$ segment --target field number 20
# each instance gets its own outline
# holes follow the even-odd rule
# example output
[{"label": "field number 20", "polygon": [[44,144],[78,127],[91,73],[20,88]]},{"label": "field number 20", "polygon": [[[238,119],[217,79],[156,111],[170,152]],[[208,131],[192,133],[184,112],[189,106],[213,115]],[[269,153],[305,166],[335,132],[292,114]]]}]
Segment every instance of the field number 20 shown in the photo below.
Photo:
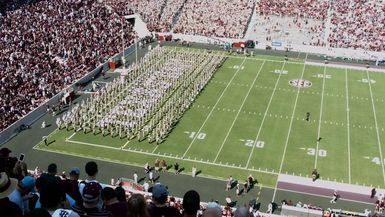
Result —
[{"label": "field number 20", "polygon": [[245,140],[245,145],[251,147],[253,147],[255,144],[255,147],[259,148],[263,148],[265,143],[263,142],[265,141],[256,141],[256,142],[253,140]]},{"label": "field number 20", "polygon": [[[318,152],[318,156],[322,157],[326,157],[327,155],[327,151],[322,149],[319,149]],[[312,148],[308,148],[307,150],[307,154],[310,155],[314,156],[316,153],[316,149]]]}]

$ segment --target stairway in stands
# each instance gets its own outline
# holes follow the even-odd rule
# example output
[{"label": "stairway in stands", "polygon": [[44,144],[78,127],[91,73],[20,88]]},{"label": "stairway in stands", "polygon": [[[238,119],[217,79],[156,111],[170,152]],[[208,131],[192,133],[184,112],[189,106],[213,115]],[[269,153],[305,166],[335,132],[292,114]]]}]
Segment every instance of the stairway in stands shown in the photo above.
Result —
[{"label": "stairway in stands", "polygon": [[179,19],[180,16],[185,5],[187,1],[188,0],[184,0],[183,3],[179,9],[178,9],[173,18],[172,27],[170,32],[173,32],[173,29]]}]

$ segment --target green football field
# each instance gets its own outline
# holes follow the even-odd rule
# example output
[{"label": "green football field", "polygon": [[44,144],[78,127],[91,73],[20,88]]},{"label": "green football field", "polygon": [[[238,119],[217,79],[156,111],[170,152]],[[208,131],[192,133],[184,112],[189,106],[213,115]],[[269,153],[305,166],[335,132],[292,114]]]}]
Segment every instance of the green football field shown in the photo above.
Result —
[{"label": "green football field", "polygon": [[[300,61],[281,62],[278,58],[230,56],[216,73],[164,142],[158,146],[154,143],[115,138],[64,130],[55,130],[48,139],[53,142],[48,146],[38,144],[35,149],[125,164],[143,166],[147,161],[151,164],[157,159],[164,159],[170,164],[177,162],[183,167],[185,173],[190,173],[192,166],[196,166],[201,176],[224,179],[230,175],[242,181],[251,173],[265,186],[275,187],[279,173],[310,177],[312,169],[317,168],[322,179],[369,186],[384,187],[385,121],[385,73],[310,65]],[[308,112],[310,118],[306,120]]]}]

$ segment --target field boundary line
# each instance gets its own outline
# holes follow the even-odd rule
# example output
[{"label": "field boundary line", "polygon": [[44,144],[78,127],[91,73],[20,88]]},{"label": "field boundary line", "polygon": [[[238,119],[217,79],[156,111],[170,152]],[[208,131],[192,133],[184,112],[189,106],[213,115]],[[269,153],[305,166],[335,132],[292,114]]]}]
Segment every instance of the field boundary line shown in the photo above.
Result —
[{"label": "field boundary line", "polygon": [[[142,165],[137,163],[125,161],[120,161],[108,158],[93,156],[85,155],[72,152],[62,151],[50,149],[34,148],[36,150],[48,152],[58,154],[66,155],[76,157],[92,159],[95,159],[106,162],[119,164],[123,165],[139,167],[141,168],[144,166]],[[200,175],[197,177],[203,178],[217,180],[222,181],[226,181],[226,178],[209,175]],[[191,173],[182,171],[180,174],[185,175],[191,176]],[[269,188],[269,186],[266,186],[266,188]],[[174,172],[171,172],[167,171],[167,172],[172,173]]]},{"label": "field boundary line", "polygon": [[[367,69],[365,65],[359,66],[358,65],[344,64],[328,63],[328,67],[332,68],[347,69],[351,69],[355,70],[366,71]],[[305,60],[305,64],[309,65],[318,66],[322,66],[326,64],[322,62],[306,61]],[[371,68],[371,71],[375,72],[384,73],[385,71],[385,69],[383,68]]]},{"label": "field boundary line", "polygon": [[351,184],[351,158],[350,141],[350,117],[349,100],[348,85],[348,81],[347,68],[345,69],[346,85],[346,103],[347,109],[346,107],[347,113],[347,136],[348,154],[348,176],[349,184]]},{"label": "field boundary line", "polygon": [[[263,117],[259,128],[255,139],[250,153],[246,164],[245,168],[248,168],[250,161],[252,157],[253,153],[255,149],[255,143],[257,142],[261,131],[265,120],[271,104],[273,98],[277,89],[278,84],[280,80],[282,73],[279,73],[277,80],[276,79],[275,85],[273,91],[271,95]],[[286,62],[285,62],[282,64],[281,71],[284,69]]]},{"label": "field boundary line", "polygon": [[[174,156],[171,154],[168,155],[166,154],[153,153],[140,150],[139,151],[135,149],[136,150],[128,149],[122,149],[118,147],[114,147],[103,145],[85,142],[82,142],[74,140],[67,140],[66,142],[95,147],[108,149],[115,150],[123,151],[132,153],[141,154],[159,157],[163,157],[173,159],[182,160],[195,163],[202,163],[202,164],[218,166],[222,167],[238,169],[242,170],[258,172],[267,174],[278,175],[278,174],[279,173],[266,170],[254,169],[247,169],[243,167],[235,166],[227,164],[219,163],[215,163],[203,160],[199,160],[187,158],[177,157],[179,156]],[[46,150],[46,149],[41,148],[41,149]]]},{"label": "field boundary line", "polygon": [[324,92],[326,77],[326,66],[324,66],[323,80],[322,87],[321,101],[320,106],[320,111],[319,122],[317,136],[316,146],[315,155],[315,159],[314,168],[317,168],[318,155],[319,149],[319,145],[321,137],[320,138],[321,130],[322,118],[323,110],[324,96]]},{"label": "field boundary line", "polygon": [[[49,133],[47,137],[49,138],[53,135],[57,133],[59,130],[57,127],[55,130],[54,130],[50,133]],[[34,147],[32,148],[37,147],[44,142],[41,140],[43,139],[39,140],[39,141],[36,145],[32,146]]]},{"label": "field boundary line", "polygon": [[[265,58],[267,59],[260,58],[248,57],[248,59],[250,59],[258,61],[275,62],[279,63],[283,63],[285,62],[291,64],[299,64],[301,65],[306,63],[304,62],[289,61],[281,60],[275,60],[269,59]],[[229,58],[241,59],[244,57],[232,56],[228,55],[230,56],[226,56]]]},{"label": "field boundary line", "polygon": [[197,137],[203,128],[213,112],[215,108],[218,104],[224,95],[230,85],[238,73],[241,69],[246,60],[246,56],[230,80],[228,84],[222,92],[218,99],[217,100],[213,107],[209,113],[201,126],[194,137],[186,150],[182,156],[182,158],[184,158],[192,146],[192,145],[195,141]]},{"label": "field boundary line", "polygon": [[[291,190],[284,189],[278,188],[278,190],[283,191],[294,193],[302,194],[312,196],[320,197],[325,198],[329,198],[330,200],[330,196],[326,196],[318,194],[308,193],[299,191]],[[359,203],[364,204],[373,205],[373,203],[364,202],[362,201],[353,200],[341,198],[338,200],[345,201]]]},{"label": "field boundary line", "polygon": [[266,61],[263,61],[263,62],[259,69],[257,74],[254,79],[246,95],[243,100],[241,105],[227,133],[215,158],[213,162],[215,163],[217,161],[219,154],[220,156],[221,150],[222,150],[233,127],[247,99],[250,94],[251,90],[252,90],[255,83]]},{"label": "field boundary line", "polygon": [[385,177],[384,164],[384,160],[381,147],[381,141],[378,130],[379,130],[378,126],[377,117],[376,111],[373,98],[373,94],[372,90],[370,76],[369,77],[369,72],[367,69],[366,72],[369,88],[371,98],[371,102],[373,111],[375,124],[377,139],[380,156],[380,160],[381,164],[383,177],[382,179],[384,182],[384,186],[385,184]]},{"label": "field boundary line", "polygon": [[67,138],[66,137],[66,141],[71,139],[72,137],[76,135],[76,133],[75,131],[72,135],[71,133],[71,136]]},{"label": "field boundary line", "polygon": [[[294,119],[294,116],[296,111],[298,99],[301,88],[299,85],[297,88],[297,92],[294,104],[289,126],[284,148],[278,173],[279,175],[282,171],[283,165],[285,158],[286,153],[288,145],[288,143],[291,132]],[[277,180],[274,189],[272,201],[276,200],[275,199],[278,183],[278,178]],[[305,63],[302,70],[301,79],[303,79],[304,74],[306,66],[306,64]],[[307,58],[307,53],[305,59],[306,60]]]}]

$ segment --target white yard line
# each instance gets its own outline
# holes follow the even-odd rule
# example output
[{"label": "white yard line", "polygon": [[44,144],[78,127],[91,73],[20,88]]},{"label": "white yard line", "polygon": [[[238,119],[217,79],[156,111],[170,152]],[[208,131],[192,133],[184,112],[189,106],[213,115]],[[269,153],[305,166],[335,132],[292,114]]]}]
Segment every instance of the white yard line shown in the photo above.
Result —
[{"label": "white yard line", "polygon": [[[48,134],[47,138],[49,138],[54,134],[60,130],[57,128],[56,129],[49,134]],[[41,140],[39,140],[41,141],[37,143],[34,147],[38,147],[39,145],[40,144],[44,142]]]},{"label": "white yard line", "polygon": [[157,146],[153,149],[152,153],[156,153],[155,152],[159,146],[160,145],[155,145]]},{"label": "white yard line", "polygon": [[261,71],[265,63],[265,60],[260,67],[257,74],[254,79],[246,95],[243,100],[241,105],[230,127],[227,133],[215,158],[213,162],[215,163],[217,161],[218,157],[220,154],[223,147],[227,140],[228,136],[229,136],[232,129],[243,107],[257,79],[258,78]]},{"label": "white yard line", "polygon": [[[271,95],[266,109],[263,116],[262,121],[258,130],[256,137],[254,141],[254,145],[253,145],[249,156],[246,164],[245,168],[248,168],[251,159],[255,148],[255,144],[256,144],[259,138],[260,133],[263,127],[264,122],[271,104],[273,98],[275,94],[279,81],[282,74],[283,73],[280,73],[276,81],[273,91]],[[285,61],[282,65],[281,70],[281,71],[283,70],[286,63]]]},{"label": "white yard line", "polygon": [[[299,94],[301,89],[299,85],[297,88],[297,92],[295,100],[291,117],[287,135],[283,152],[279,169],[278,174],[281,174],[286,153],[289,139],[291,132],[293,122],[298,100]],[[278,182],[278,178],[277,180],[274,189],[274,191],[272,201],[276,200],[275,199]],[[304,64],[301,76],[301,78],[302,80],[304,75],[306,64]],[[305,58],[306,60],[307,58],[307,53]]]},{"label": "white yard line", "polygon": [[121,149],[123,149],[129,144],[130,140],[128,140],[122,147],[121,145]]},{"label": "white yard line", "polygon": [[71,139],[72,137],[76,135],[76,132],[72,133],[74,134],[70,134],[72,135],[66,139],[66,141]]},{"label": "white yard line", "polygon": [[[133,153],[141,154],[159,157],[166,158],[181,160],[197,163],[200,163],[210,165],[218,166],[222,167],[238,169],[250,171],[258,172],[275,175],[278,175],[278,173],[273,171],[257,169],[247,169],[243,167],[228,164],[218,163],[214,163],[209,161],[201,160],[186,158],[182,159],[181,157],[170,155],[172,154],[159,154],[143,151],[142,150],[122,149],[118,147],[112,147],[110,146],[91,143],[72,140],[67,139],[66,142],[74,143],[76,144],[89,146],[94,147],[109,149],[123,151]],[[34,149],[42,150],[45,151],[49,151],[49,149],[34,147]]]},{"label": "white yard line", "polygon": [[348,183],[351,184],[351,161],[350,156],[351,158],[350,145],[350,119],[349,121],[350,116],[349,101],[348,86],[348,82],[347,69],[345,69],[346,85],[346,98],[347,122],[347,137],[348,155]]},{"label": "white yard line", "polygon": [[320,138],[321,130],[321,123],[323,111],[323,107],[324,91],[326,76],[326,65],[324,66],[323,81],[322,88],[321,99],[320,110],[319,123],[317,137],[316,148],[315,155],[315,159],[314,168],[317,168],[318,154],[319,149],[319,145],[320,141],[318,139]]},{"label": "white yard line", "polygon": [[[43,151],[51,153],[60,154],[77,157],[91,159],[95,160],[95,159],[106,162],[114,163],[122,165],[134,166],[142,168],[144,166],[143,165],[135,163],[129,162],[124,162],[113,159],[101,157],[85,155],[81,154],[64,151],[62,151],[49,149],[33,148],[36,150]],[[226,178],[213,176],[210,175],[200,174],[199,177],[202,178],[212,179],[213,180],[226,181]],[[182,172],[179,174],[191,176],[191,173],[189,172]],[[272,188],[269,186],[262,186],[265,188]]]},{"label": "white yard line", "polygon": [[237,70],[234,74],[229,82],[217,100],[210,112],[207,116],[203,123],[197,132],[195,136],[192,140],[188,147],[182,156],[182,158],[184,158],[192,146],[192,145],[195,141],[197,137],[205,125],[208,120],[211,116],[216,107],[224,95],[226,91],[238,73],[241,69],[246,59],[246,57],[245,57]]},{"label": "white yard line", "polygon": [[369,71],[367,70],[366,69],[367,78],[370,92],[371,100],[372,107],[374,116],[375,125],[377,137],[379,151],[380,155],[380,159],[382,170],[384,184],[385,186],[385,177],[384,164],[384,160],[381,147],[381,140],[379,135],[379,131],[377,119],[376,111],[374,103],[372,90],[371,85],[371,80],[369,75]]}]

